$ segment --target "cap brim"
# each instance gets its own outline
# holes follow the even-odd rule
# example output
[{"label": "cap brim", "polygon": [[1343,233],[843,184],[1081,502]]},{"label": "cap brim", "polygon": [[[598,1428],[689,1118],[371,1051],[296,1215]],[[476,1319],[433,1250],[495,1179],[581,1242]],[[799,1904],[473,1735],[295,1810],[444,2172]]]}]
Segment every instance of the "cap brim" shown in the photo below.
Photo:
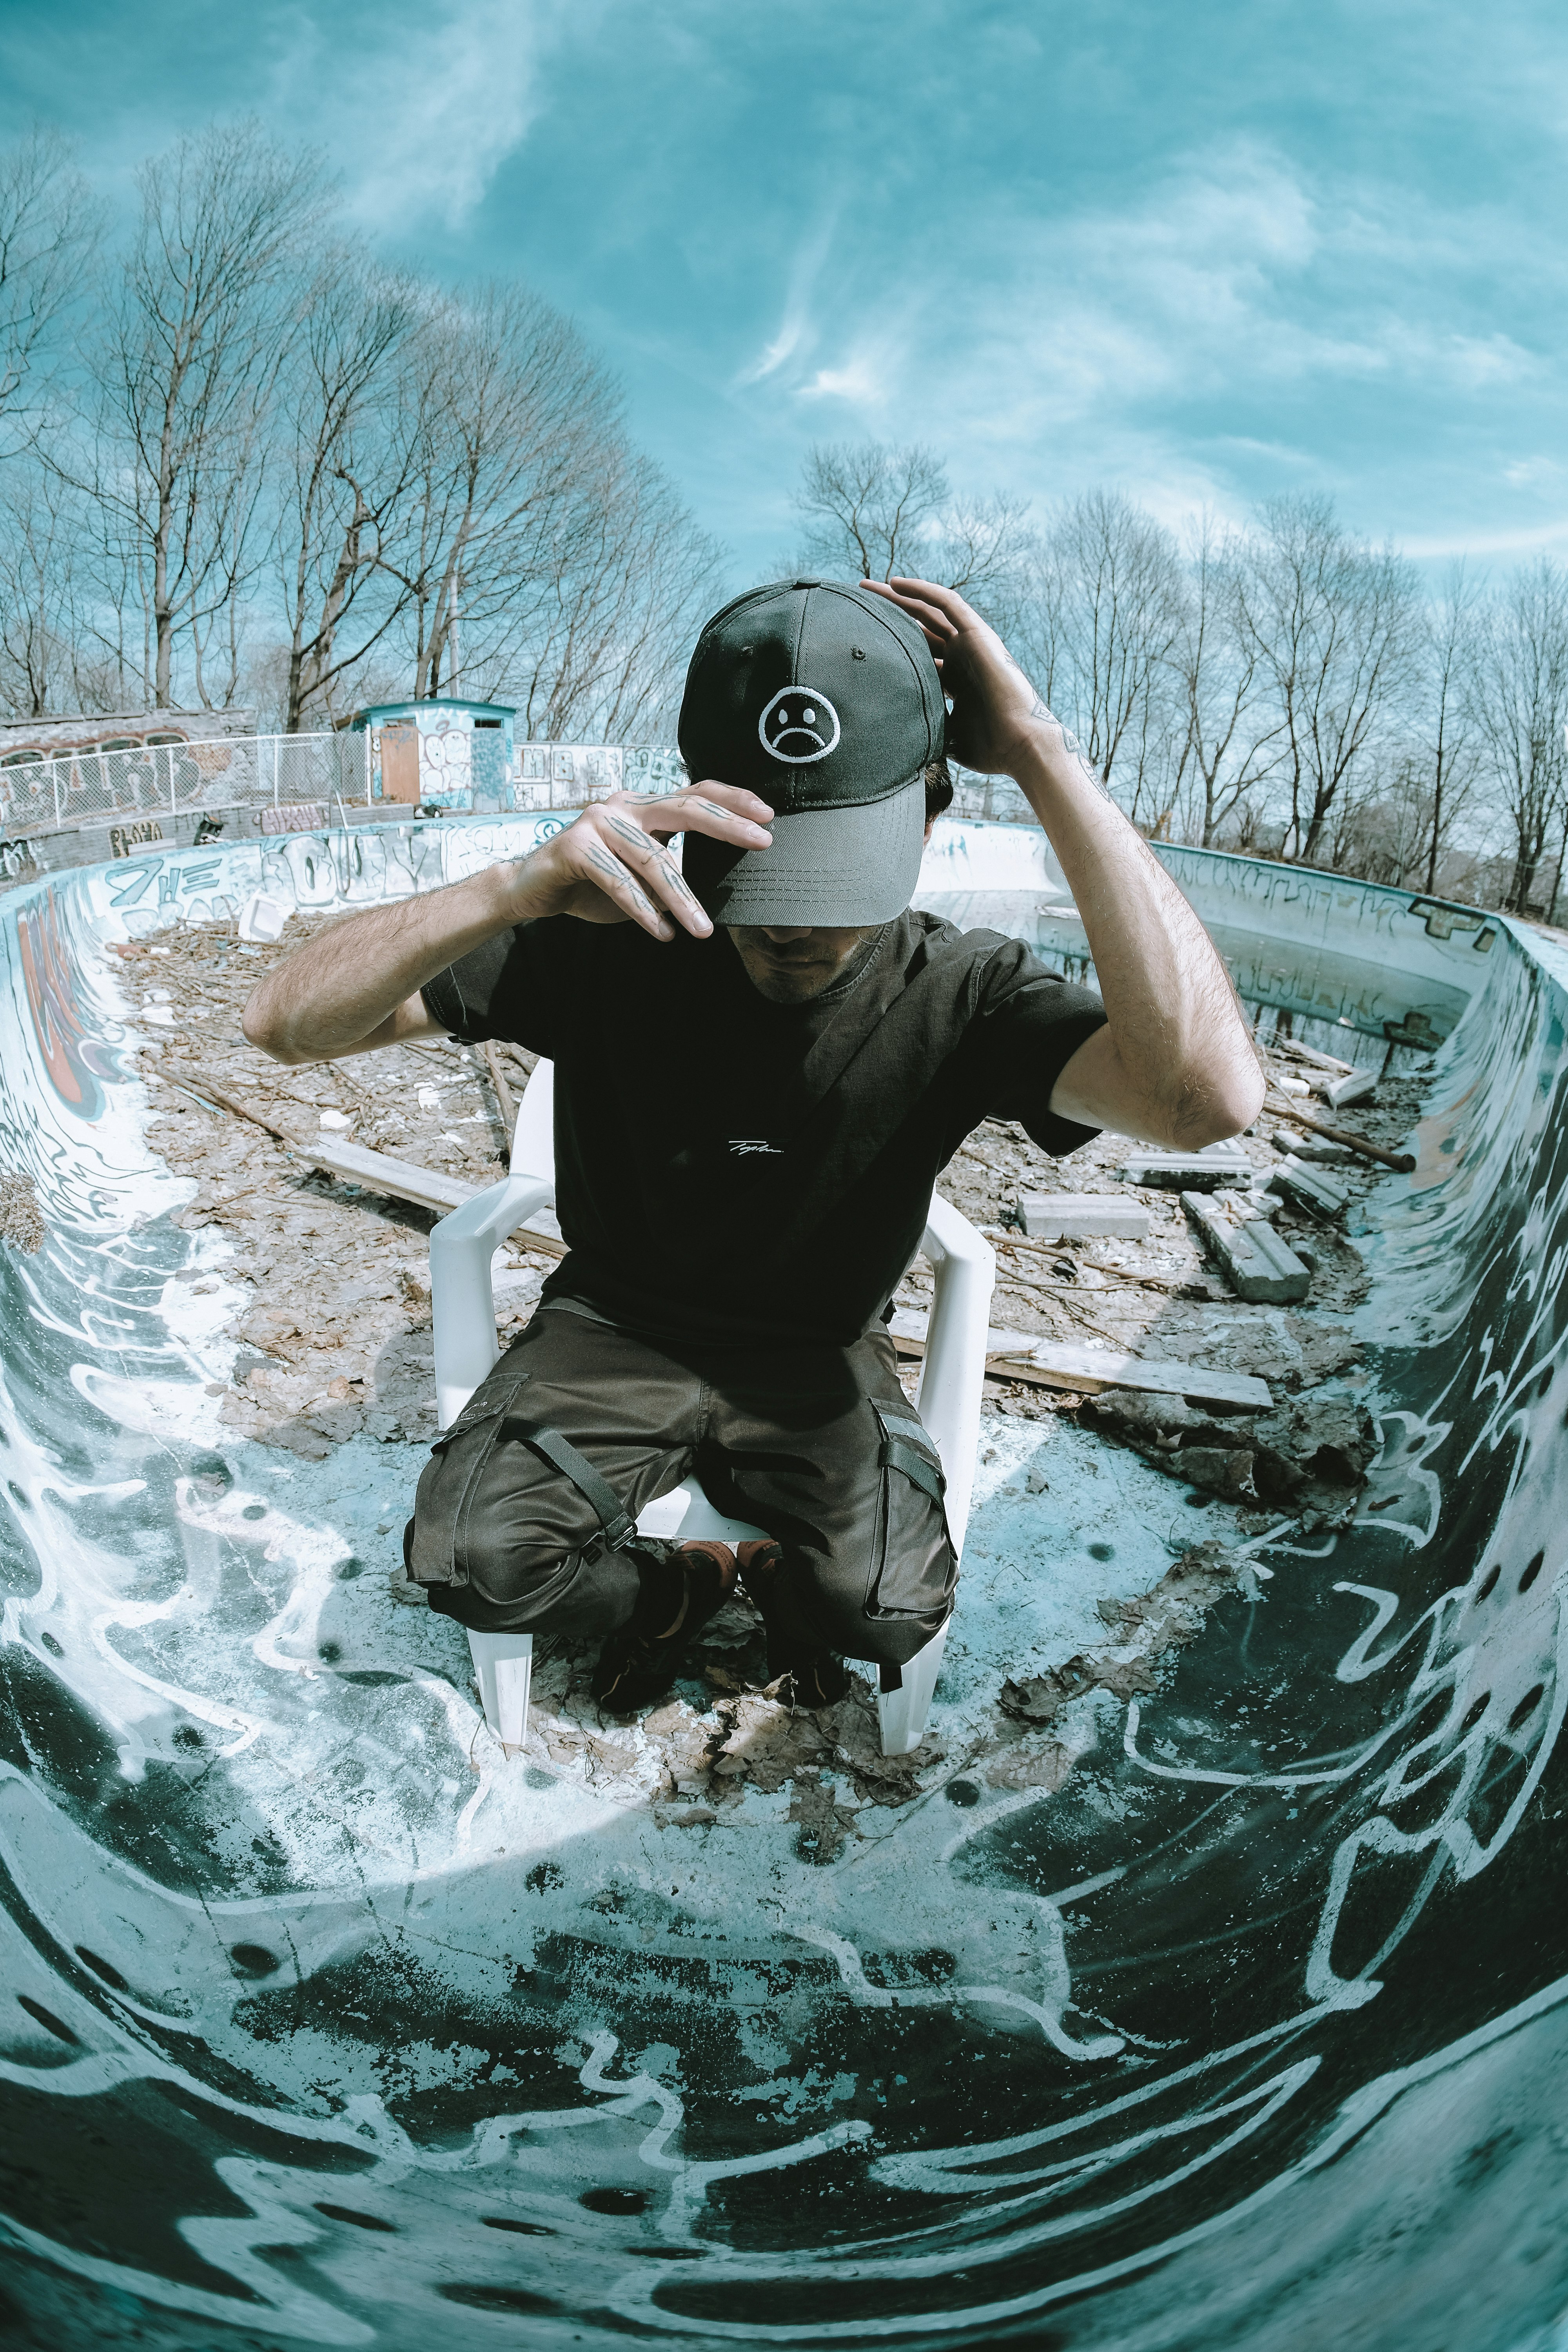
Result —
[{"label": "cap brim", "polygon": [[745,852],[706,835],[689,832],[683,838],[683,872],[690,887],[716,924],[859,928],[889,920],[908,908],[917,887],[924,840],[925,794],[923,774],[876,802],[777,814],[769,822],[773,842],[768,850]]}]

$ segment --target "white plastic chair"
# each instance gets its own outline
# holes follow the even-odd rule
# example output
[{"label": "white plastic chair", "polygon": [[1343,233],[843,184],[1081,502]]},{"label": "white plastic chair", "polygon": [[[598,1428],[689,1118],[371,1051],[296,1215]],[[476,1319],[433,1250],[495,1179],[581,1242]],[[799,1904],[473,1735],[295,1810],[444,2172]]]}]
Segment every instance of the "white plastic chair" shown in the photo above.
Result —
[{"label": "white plastic chair", "polygon": [[[493,1253],[520,1225],[554,1200],[552,1065],[540,1061],[524,1093],[512,1141],[510,1174],[441,1220],[431,1234],[432,1312],[438,1426],[448,1428],[499,1359],[491,1273]],[[956,1554],[962,1555],[973,1490],[994,1262],[993,1248],[958,1210],[934,1194],[921,1245],[935,1269],[935,1291],[916,1402],[944,1470],[946,1517]],[[468,1633],[487,1724],[505,1747],[521,1747],[525,1739],[532,1650],[531,1634]],[[884,1754],[907,1754],[920,1744],[939,1672],[947,1632],[946,1624],[906,1666],[876,1665],[879,1727]],[[644,1508],[637,1523],[639,1533],[661,1538],[715,1537],[734,1546],[766,1531],[718,1512],[694,1477],[689,1478]]]}]

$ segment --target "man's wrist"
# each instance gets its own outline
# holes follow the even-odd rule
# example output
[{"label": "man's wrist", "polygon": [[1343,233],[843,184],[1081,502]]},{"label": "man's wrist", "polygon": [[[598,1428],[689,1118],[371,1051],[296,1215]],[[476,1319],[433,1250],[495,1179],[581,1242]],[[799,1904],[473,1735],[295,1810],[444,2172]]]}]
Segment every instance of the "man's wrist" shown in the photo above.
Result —
[{"label": "man's wrist", "polygon": [[544,880],[537,863],[541,856],[542,845],[521,858],[504,861],[488,869],[486,879],[490,883],[500,922],[513,925],[536,920],[559,909],[550,902],[552,894],[542,886]]},{"label": "man's wrist", "polygon": [[1102,800],[1110,796],[1075,733],[1048,712],[1031,720],[1016,740],[1008,771],[1043,818],[1039,800],[1059,803],[1087,794]]}]

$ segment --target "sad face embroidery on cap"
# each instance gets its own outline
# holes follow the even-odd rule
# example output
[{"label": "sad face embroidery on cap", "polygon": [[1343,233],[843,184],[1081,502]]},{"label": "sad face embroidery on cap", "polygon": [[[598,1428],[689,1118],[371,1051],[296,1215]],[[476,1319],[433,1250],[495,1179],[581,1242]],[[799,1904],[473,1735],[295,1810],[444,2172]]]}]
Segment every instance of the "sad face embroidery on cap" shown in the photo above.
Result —
[{"label": "sad face embroidery on cap", "polygon": [[765,707],[759,720],[758,733],[764,749],[776,758],[790,764],[808,764],[825,758],[837,747],[841,734],[837,712],[829,698],[808,688],[792,687],[776,693]]}]

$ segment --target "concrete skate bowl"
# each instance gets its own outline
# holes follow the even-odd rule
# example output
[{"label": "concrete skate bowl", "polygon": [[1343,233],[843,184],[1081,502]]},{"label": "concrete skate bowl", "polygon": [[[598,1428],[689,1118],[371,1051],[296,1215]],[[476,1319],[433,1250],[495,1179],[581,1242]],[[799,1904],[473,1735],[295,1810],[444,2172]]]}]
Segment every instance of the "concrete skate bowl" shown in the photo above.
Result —
[{"label": "concrete skate bowl", "polygon": [[[1360,1320],[1384,1449],[1348,1528],[1258,1547],[1268,1581],[1219,1604],[1153,1691],[1086,1717],[1076,1770],[1054,1792],[943,1777],[824,1856],[790,1788],[681,1826],[487,1744],[456,1629],[424,1613],[394,1640],[383,1576],[419,1455],[355,1439],[316,1469],[233,1440],[208,1393],[225,1363],[224,1235],[170,1222],[187,1192],[147,1144],[138,1022],[102,944],[233,908],[257,887],[319,908],[404,895],[531,844],[539,820],[381,828],[126,861],[13,893],[5,902],[4,1163],[32,1177],[49,1232],[37,1254],[0,1249],[5,1291],[4,1760],[4,2231],[11,2341],[225,2347],[773,2343],[1549,2352],[1568,2299],[1568,1979],[1563,1975],[1561,1599],[1568,1532],[1563,1078],[1568,961],[1546,937],[1359,886],[1192,852],[1170,856],[1249,995],[1380,1055],[1388,1032],[1434,1046],[1415,1174],[1380,1181],[1359,1219],[1373,1286]],[[1042,845],[1017,829],[951,825],[932,850],[922,902],[1083,952]],[[1056,1479],[1044,1495],[992,1481],[971,1542],[1065,1557]],[[1159,1573],[1172,1510],[1115,1490],[1092,1576]],[[937,1732],[990,1638],[975,1608],[937,1699]],[[199,1250],[216,1287],[174,1280]]]}]

